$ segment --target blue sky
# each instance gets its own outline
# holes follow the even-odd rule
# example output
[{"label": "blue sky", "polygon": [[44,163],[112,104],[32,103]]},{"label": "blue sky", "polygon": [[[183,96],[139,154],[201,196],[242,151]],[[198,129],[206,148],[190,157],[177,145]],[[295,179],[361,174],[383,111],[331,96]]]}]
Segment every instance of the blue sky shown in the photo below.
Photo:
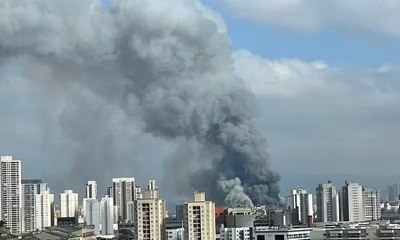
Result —
[{"label": "blue sky", "polygon": [[321,60],[333,66],[344,67],[375,66],[385,64],[396,64],[400,62],[400,48],[399,39],[382,34],[364,33],[353,33],[341,31],[332,27],[325,27],[312,32],[305,32],[298,30],[292,31],[285,29],[269,26],[243,18],[234,16],[214,0],[203,0],[204,3],[221,14],[227,26],[233,49],[247,49],[269,59],[298,58],[307,61]]},{"label": "blue sky", "polygon": [[[282,175],[282,187],[284,192],[292,186],[293,180],[297,178],[299,186],[307,182],[302,183],[303,176],[323,175],[327,179],[342,175],[348,177],[362,175],[397,174],[391,167],[399,168],[396,151],[399,146],[397,134],[400,130],[398,104],[400,100],[399,74],[398,67],[400,60],[400,36],[396,26],[399,21],[398,15],[393,9],[400,7],[399,3],[391,2],[361,1],[288,1],[202,0],[206,4],[220,13],[226,24],[233,48],[236,72],[259,98],[262,113],[259,122],[259,127],[268,140],[273,164]],[[316,65],[315,61],[322,61],[321,65]],[[385,173],[374,170],[384,169]]]}]

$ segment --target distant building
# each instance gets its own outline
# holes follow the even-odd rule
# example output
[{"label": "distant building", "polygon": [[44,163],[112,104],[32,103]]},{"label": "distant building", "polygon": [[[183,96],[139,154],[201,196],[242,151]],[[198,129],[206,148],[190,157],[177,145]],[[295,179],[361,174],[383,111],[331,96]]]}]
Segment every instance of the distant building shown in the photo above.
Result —
[{"label": "distant building", "polygon": [[169,240],[184,240],[184,236],[185,232],[184,228],[170,228],[166,229],[166,239]]},{"label": "distant building", "polygon": [[184,205],[180,204],[182,205],[176,205],[176,218],[175,216],[176,220],[178,220],[183,221],[184,219]]},{"label": "distant building", "polygon": [[78,193],[75,193],[71,190],[65,190],[63,194],[62,192],[60,195],[60,203],[61,213],[61,217],[77,217],[78,209]]},{"label": "distant building", "polygon": [[318,185],[316,189],[316,193],[317,215],[317,222],[331,222],[340,221],[339,195],[334,184],[328,180],[328,183],[323,183]]},{"label": "distant building", "polygon": [[32,235],[24,236],[22,239],[48,240],[68,239],[91,240],[96,240],[97,238],[94,234],[94,233],[93,229],[87,227],[81,226],[74,226],[66,225],[64,226],[50,227],[42,231],[37,233],[33,233]]},{"label": "distant building", "polygon": [[[298,225],[299,223],[297,213],[293,217],[293,212],[289,209],[270,209],[268,212],[268,218],[266,222],[265,220],[265,226],[286,227],[284,226],[294,225]],[[260,216],[255,220],[255,224],[261,225],[263,217],[266,220],[265,216]],[[294,222],[296,223],[294,224],[293,224],[292,219],[296,218]]]},{"label": "distant building", "polygon": [[297,212],[298,219],[300,223],[304,224],[308,224],[308,222],[309,216],[313,216],[314,215],[313,208],[313,199],[312,194],[308,193],[305,189],[297,188],[299,189],[294,189],[290,191],[290,195],[288,199],[288,204],[290,208]]},{"label": "distant building", "polygon": [[383,210],[381,213],[381,219],[384,220],[388,220],[393,223],[394,222],[400,222],[400,215],[399,211]]},{"label": "distant building", "polygon": [[[309,240],[310,236],[311,228],[293,228],[275,229],[267,227],[255,227],[254,230],[254,239],[259,240]],[[323,239],[319,239],[317,240],[321,240]]]},{"label": "distant building", "polygon": [[22,232],[21,225],[21,209],[22,203],[21,180],[21,160],[15,160],[10,156],[0,156],[0,206],[0,213],[1,219],[5,221],[7,226],[10,230],[11,234],[18,234]]},{"label": "distant building", "polygon": [[215,240],[216,236],[215,225],[215,206],[214,202],[210,201],[206,201],[205,194],[204,192],[194,192],[193,202],[189,202],[185,203],[184,208],[184,212],[185,216],[184,220],[185,230],[185,240],[199,240],[197,239],[206,240]]},{"label": "distant building", "polygon": [[[87,216],[86,208],[87,210],[86,205],[89,199],[97,199],[97,185],[96,181],[88,181],[85,187],[86,192],[85,194],[85,198],[83,198],[83,202],[82,209],[83,209],[82,214],[84,221],[86,221],[86,214]],[[90,209],[90,208],[91,207],[87,208]],[[92,216],[88,217],[91,218],[91,217]]]},{"label": "distant building", "polygon": [[[226,224],[226,218],[225,209],[222,207],[216,207],[215,210],[215,214],[216,228],[216,232],[217,234],[220,233],[220,230],[222,226]],[[183,213],[183,204],[182,206],[182,215]]]},{"label": "distant building", "polygon": [[118,216],[119,222],[129,222],[133,220],[128,218],[129,215],[128,210],[128,202],[133,201],[136,199],[136,192],[137,190],[135,186],[135,179],[132,177],[125,177],[121,178],[114,178],[112,179],[113,183],[112,192],[111,196],[113,197],[114,206],[117,206]]},{"label": "distant building", "polygon": [[164,221],[165,217],[165,201],[159,197],[159,191],[155,181],[151,180],[143,194],[143,199],[135,199],[135,217],[134,221],[135,227],[135,239],[148,240],[158,239],[165,240],[165,225]]},{"label": "distant building", "polygon": [[60,217],[58,218],[57,219],[57,226],[60,227],[79,226],[77,225],[79,225],[78,220],[78,218],[76,217]]},{"label": "distant building", "polygon": [[254,214],[250,215],[226,215],[226,223],[225,227],[228,228],[235,228],[248,227],[252,227],[253,225],[253,223],[258,215]]},{"label": "distant building", "polygon": [[253,234],[253,227],[239,227],[227,228],[223,226],[222,225],[220,231],[219,229],[220,235],[220,240],[252,240],[254,239]]},{"label": "distant building", "polygon": [[339,223],[335,226],[322,226],[312,229],[310,235],[310,240],[348,240],[352,239],[367,240],[379,240],[400,239],[400,225],[396,224],[391,224],[387,221],[372,221],[368,223],[364,222],[362,223]]},{"label": "distant building", "polygon": [[86,225],[90,225],[94,226],[94,231],[95,235],[100,235],[100,202],[96,199],[87,199],[84,211],[85,211],[85,217],[84,222],[85,220]]},{"label": "distant building", "polygon": [[135,186],[136,199],[140,199],[144,197],[143,196],[142,191],[140,186]]},{"label": "distant building", "polygon": [[364,221],[363,210],[363,194],[362,187],[363,186],[358,183],[353,183],[346,181],[345,184],[342,189],[343,199],[343,220],[346,221],[356,222],[359,221]]},{"label": "distant building", "polygon": [[166,240],[184,240],[185,235],[184,232],[185,232],[184,229],[183,221],[179,220],[167,220],[165,224],[165,235]]},{"label": "distant building", "polygon": [[34,232],[37,228],[36,212],[35,205],[36,201],[35,199],[37,195],[49,190],[47,183],[43,183],[41,179],[30,179],[28,180],[22,180],[21,183],[22,198],[21,203],[22,203],[21,208],[21,223],[22,221],[21,227],[23,233],[28,232]]},{"label": "distant building", "polygon": [[54,195],[49,192],[47,190],[36,195],[35,200],[35,229],[39,230],[43,230],[48,227],[53,226],[54,226]]},{"label": "distant building", "polygon": [[381,219],[381,212],[380,195],[380,191],[377,191],[370,188],[366,188],[364,189],[363,190],[363,216],[365,221],[377,220]]},{"label": "distant building", "polygon": [[97,199],[97,185],[96,181],[88,181],[88,183],[86,185],[86,197],[84,198],[91,199]]},{"label": "distant building", "polygon": [[134,201],[128,201],[127,204],[127,221],[125,222],[129,223],[133,223],[134,219],[135,210],[134,207]]},{"label": "distant building", "polygon": [[252,208],[244,207],[232,207],[230,208],[226,208],[226,215],[253,215],[255,212],[256,211]]},{"label": "distant building", "polygon": [[107,195],[101,200],[100,206],[101,210],[100,209],[101,215],[101,235],[104,236],[114,236],[114,208],[113,199]]}]

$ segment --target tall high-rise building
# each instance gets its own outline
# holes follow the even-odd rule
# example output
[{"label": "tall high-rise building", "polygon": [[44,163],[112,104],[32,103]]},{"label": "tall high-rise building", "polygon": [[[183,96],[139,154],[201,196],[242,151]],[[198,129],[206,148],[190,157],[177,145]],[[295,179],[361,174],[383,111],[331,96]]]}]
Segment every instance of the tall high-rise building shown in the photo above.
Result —
[{"label": "tall high-rise building", "polygon": [[88,199],[97,199],[97,185],[96,181],[88,181],[85,188],[86,191],[85,198],[83,198],[83,207],[82,205],[83,213],[83,218],[86,219],[86,206]]},{"label": "tall high-rise building", "polygon": [[363,186],[358,183],[353,183],[346,181],[344,186],[342,187],[343,201],[343,220],[346,221],[356,222],[359,221],[364,221],[363,210],[363,190],[362,192]]},{"label": "tall high-rise building", "polygon": [[84,198],[91,199],[97,199],[97,185],[96,181],[88,181],[88,183],[86,185],[86,197]]},{"label": "tall high-rise building", "polygon": [[184,217],[185,239],[188,240],[213,240],[216,238],[215,223],[215,206],[214,202],[210,201],[206,201],[205,194],[204,192],[194,192],[193,202],[189,202],[185,203],[184,208]]},{"label": "tall high-rise building", "polygon": [[309,216],[313,216],[313,199],[312,194],[308,193],[303,189],[299,188],[297,189],[291,190],[290,195],[288,199],[289,200],[288,205],[297,213],[299,222],[304,224],[308,224],[308,222]]},{"label": "tall high-rise building", "polygon": [[334,184],[330,181],[327,183],[323,183],[318,185],[316,189],[317,214],[317,222],[333,222],[340,221],[339,195]]},{"label": "tall high-rise building", "polygon": [[344,216],[343,211],[343,193],[342,191],[338,191],[339,201],[339,217],[340,221],[343,221],[344,217],[342,216]]},{"label": "tall high-rise building", "polygon": [[21,177],[21,160],[15,160],[10,156],[1,156],[0,159],[0,206],[0,213],[1,219],[5,221],[7,226],[13,234],[18,234],[22,232],[21,225],[21,208],[22,204]]},{"label": "tall high-rise building", "polygon": [[113,236],[114,234],[114,227],[113,229],[114,221],[114,209],[113,198],[112,198],[107,195],[101,200],[100,206],[101,220],[101,235],[106,236]]},{"label": "tall high-rise building", "polygon": [[36,200],[35,202],[36,195],[44,192],[49,190],[47,183],[43,183],[41,179],[30,179],[26,180],[21,180],[22,197],[21,204],[22,202],[21,210],[22,232],[32,232],[36,230],[36,211],[35,206]]},{"label": "tall high-rise building", "polygon": [[54,225],[54,195],[49,192],[47,190],[35,195],[35,229],[42,230],[43,230],[47,227]]},{"label": "tall high-rise building", "polygon": [[134,221],[135,229],[135,239],[146,240],[150,240],[154,239],[165,240],[165,228],[164,224],[165,214],[165,201],[159,198],[159,191],[155,181],[152,180],[143,194],[143,198],[135,200],[135,217]]},{"label": "tall high-rise building", "polygon": [[89,198],[90,199],[86,199],[86,203],[84,211],[85,213],[85,218],[84,218],[86,225],[93,225],[94,227],[94,231],[96,236],[100,235],[100,203],[97,199],[93,199]]},{"label": "tall high-rise building", "polygon": [[71,190],[65,190],[63,194],[62,192],[60,195],[60,201],[61,217],[77,217],[78,209],[78,193],[75,193]]},{"label": "tall high-rise building", "polygon": [[365,221],[378,220],[381,218],[380,199],[380,191],[377,191],[370,188],[364,188],[363,191],[363,216]]},{"label": "tall high-rise building", "polygon": [[134,201],[128,201],[127,206],[127,211],[128,215],[127,216],[127,220],[128,218],[130,222],[133,222],[134,220],[134,216],[135,212],[134,214],[135,209],[134,208]]},{"label": "tall high-rise building", "polygon": [[114,206],[117,206],[118,210],[118,218],[120,222],[130,222],[134,219],[129,219],[130,214],[128,214],[128,203],[129,201],[133,201],[136,199],[136,195],[135,180],[133,177],[127,178],[123,177],[125,178],[113,178],[112,196],[113,198]]}]

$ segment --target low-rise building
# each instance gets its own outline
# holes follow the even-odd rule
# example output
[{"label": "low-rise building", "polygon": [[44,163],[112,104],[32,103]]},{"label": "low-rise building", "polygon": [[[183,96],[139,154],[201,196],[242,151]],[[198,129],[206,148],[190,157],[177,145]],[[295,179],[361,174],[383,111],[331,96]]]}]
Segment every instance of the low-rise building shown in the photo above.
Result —
[{"label": "low-rise building", "polygon": [[400,225],[396,224],[392,224],[388,221],[372,221],[370,222],[355,223],[345,222],[340,222],[335,225],[331,225],[323,227],[318,227],[313,229],[310,234],[310,240],[349,240],[353,239],[362,240],[387,240],[400,239]]},{"label": "low-rise building", "polygon": [[259,227],[255,227],[254,230],[254,239],[257,240],[310,240],[310,236],[311,228],[279,228]]},{"label": "low-rise building", "polygon": [[184,224],[183,220],[177,220],[167,219],[165,225],[165,231],[166,240],[183,240],[185,236]]},{"label": "low-rise building", "polygon": [[226,228],[222,226],[220,229],[220,240],[253,240],[253,227],[238,227]]}]

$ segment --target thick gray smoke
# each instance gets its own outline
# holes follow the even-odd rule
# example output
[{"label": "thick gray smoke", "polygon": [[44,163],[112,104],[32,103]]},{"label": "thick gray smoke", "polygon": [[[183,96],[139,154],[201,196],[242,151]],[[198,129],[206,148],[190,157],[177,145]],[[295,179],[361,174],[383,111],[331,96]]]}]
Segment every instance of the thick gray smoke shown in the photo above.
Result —
[{"label": "thick gray smoke", "polygon": [[[190,161],[205,161],[201,168],[191,169],[190,178],[181,181],[188,181],[193,188],[204,190],[215,202],[233,205],[276,204],[279,200],[278,174],[271,170],[265,141],[253,126],[256,114],[254,97],[242,85],[232,72],[230,45],[224,25],[216,14],[195,0],[115,0],[106,5],[96,1],[70,0],[0,0],[0,64],[11,62],[19,66],[20,74],[30,78],[31,83],[53,91],[71,88],[75,91],[85,91],[94,96],[82,106],[72,99],[66,115],[61,122],[72,135],[79,136],[79,129],[74,133],[73,128],[97,126],[95,131],[101,131],[102,125],[96,122],[96,107],[103,104],[119,106],[125,114],[141,118],[144,131],[158,137],[169,140],[180,138],[190,139],[203,146],[202,151],[212,150],[205,159],[188,156],[173,163],[191,166]],[[98,171],[105,171],[112,156],[108,156],[96,165]],[[94,119],[78,120],[85,110],[94,112]],[[116,143],[117,139],[110,139],[101,144],[105,148]],[[86,157],[82,154],[77,165],[81,165]],[[90,135],[86,141],[91,141]]]}]

